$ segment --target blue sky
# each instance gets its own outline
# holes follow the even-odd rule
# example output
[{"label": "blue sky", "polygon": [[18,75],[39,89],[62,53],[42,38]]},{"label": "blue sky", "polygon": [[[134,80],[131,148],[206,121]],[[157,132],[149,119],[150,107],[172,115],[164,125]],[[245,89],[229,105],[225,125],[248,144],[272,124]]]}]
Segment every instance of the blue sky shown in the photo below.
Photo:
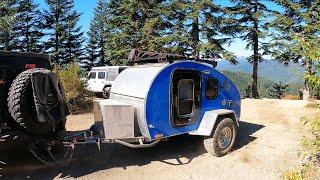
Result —
[{"label": "blue sky", "polygon": [[[92,18],[93,20],[93,12],[98,0],[74,0],[76,10],[82,14],[80,18],[79,25],[82,26],[82,31],[87,32],[89,28],[89,25]],[[249,56],[252,54],[250,50],[246,50],[245,47],[246,47],[246,43],[239,39],[235,39],[233,43],[229,46],[227,45],[223,46],[228,50],[234,53],[238,56]],[[267,5],[269,9],[275,10],[279,10],[279,7],[272,3],[267,1],[261,1],[263,2]],[[35,0],[36,3],[40,5],[40,9],[46,9],[47,7],[45,1],[46,0]],[[223,6],[230,5],[229,1],[225,0],[215,0],[215,3],[219,4]]]}]

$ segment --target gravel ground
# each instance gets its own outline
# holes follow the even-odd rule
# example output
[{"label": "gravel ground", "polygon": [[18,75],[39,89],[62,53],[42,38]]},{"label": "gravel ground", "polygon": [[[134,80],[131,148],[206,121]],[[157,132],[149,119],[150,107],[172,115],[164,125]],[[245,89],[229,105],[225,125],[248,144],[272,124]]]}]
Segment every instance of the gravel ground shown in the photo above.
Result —
[{"label": "gravel ground", "polygon": [[[193,179],[268,179],[280,179],[282,173],[299,163],[298,152],[301,135],[297,129],[300,117],[305,116],[311,112],[303,107],[307,104],[303,101],[287,100],[277,100],[265,99],[259,100],[245,99],[242,103],[242,112],[239,135],[233,152],[223,157],[218,158],[206,153],[202,146],[201,138],[194,136],[180,136],[161,143],[153,148],[136,150],[113,144],[103,145],[100,153],[95,145],[79,146],[76,149],[73,160],[68,164],[56,166],[44,166],[33,158],[23,145],[16,145],[0,152],[0,160],[7,162],[4,166],[0,164],[0,173],[3,179],[52,179],[57,178],[102,179]],[[67,129],[70,131],[80,130],[89,128],[93,120],[93,114],[85,114],[68,117]]]}]

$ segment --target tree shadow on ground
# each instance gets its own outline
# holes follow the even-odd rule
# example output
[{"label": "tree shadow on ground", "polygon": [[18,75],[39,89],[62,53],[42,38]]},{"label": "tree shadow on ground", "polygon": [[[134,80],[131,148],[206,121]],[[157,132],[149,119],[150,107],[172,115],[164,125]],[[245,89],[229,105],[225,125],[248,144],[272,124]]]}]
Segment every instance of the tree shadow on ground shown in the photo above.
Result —
[{"label": "tree shadow on ground", "polygon": [[[100,153],[96,145],[78,145],[74,153],[74,157],[72,161],[66,164],[56,165],[45,165],[45,166],[33,158],[31,154],[24,146],[14,147],[10,150],[0,150],[0,160],[8,163],[2,167],[0,166],[0,174],[2,174],[4,179],[20,179],[24,178],[41,179],[52,179],[58,176],[61,178],[69,177],[76,178],[96,172],[101,170],[105,170],[113,168],[121,168],[125,169],[131,166],[143,166],[149,164],[154,161],[162,162],[174,166],[178,166],[191,163],[194,158],[206,153],[206,152],[202,144],[202,137],[182,135],[180,136],[174,137],[167,141],[162,142],[153,148],[141,149],[132,149],[115,144],[108,144],[102,145]],[[237,141],[235,145],[235,150],[240,149],[256,139],[251,135],[265,126],[245,122],[241,122]]]}]

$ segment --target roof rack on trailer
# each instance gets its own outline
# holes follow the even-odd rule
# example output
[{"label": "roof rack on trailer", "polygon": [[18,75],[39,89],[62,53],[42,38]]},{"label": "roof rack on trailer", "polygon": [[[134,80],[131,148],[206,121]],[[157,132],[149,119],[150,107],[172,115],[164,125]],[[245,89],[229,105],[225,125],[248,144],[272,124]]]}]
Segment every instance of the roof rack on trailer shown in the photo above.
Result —
[{"label": "roof rack on trailer", "polygon": [[216,67],[217,65],[217,61],[210,59],[191,58],[183,55],[175,54],[163,53],[155,52],[145,51],[134,49],[129,53],[128,62],[132,65],[136,63],[158,63],[167,62],[172,63],[177,60],[192,60],[207,63],[213,65],[213,67]]}]

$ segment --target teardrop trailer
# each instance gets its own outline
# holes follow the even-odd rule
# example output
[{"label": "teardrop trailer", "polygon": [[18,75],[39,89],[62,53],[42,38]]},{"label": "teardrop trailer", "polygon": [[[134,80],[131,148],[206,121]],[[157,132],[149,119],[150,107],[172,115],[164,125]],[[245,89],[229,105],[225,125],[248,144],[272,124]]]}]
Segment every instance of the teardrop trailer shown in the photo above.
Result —
[{"label": "teardrop trailer", "polygon": [[183,56],[167,54],[146,52],[134,50],[130,53],[129,61],[138,65],[126,69],[117,77],[111,89],[110,99],[96,100],[95,105],[95,124],[90,128],[91,133],[83,136],[82,140],[76,142],[79,143],[97,143],[99,147],[101,143],[116,143],[133,148],[140,148],[151,147],[162,141],[174,136],[185,134],[203,136],[203,145],[208,152],[216,156],[222,156],[228,153],[232,148],[235,141],[240,117],[240,94],[238,90],[231,80],[221,73],[214,69],[216,62],[204,60],[190,60]]}]

